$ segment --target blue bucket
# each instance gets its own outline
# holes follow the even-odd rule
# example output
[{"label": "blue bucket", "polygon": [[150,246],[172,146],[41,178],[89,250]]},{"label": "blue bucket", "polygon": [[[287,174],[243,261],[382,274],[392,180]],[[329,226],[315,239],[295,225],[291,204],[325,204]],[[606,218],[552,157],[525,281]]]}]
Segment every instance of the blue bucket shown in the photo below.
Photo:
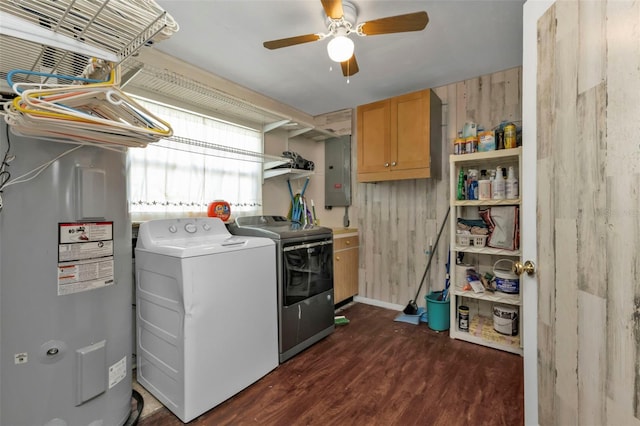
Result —
[{"label": "blue bucket", "polygon": [[432,330],[439,331],[449,330],[450,326],[450,301],[448,300],[441,301],[437,300],[441,293],[443,292],[439,291],[437,292],[432,292],[425,296],[427,313],[428,315],[428,325]]}]

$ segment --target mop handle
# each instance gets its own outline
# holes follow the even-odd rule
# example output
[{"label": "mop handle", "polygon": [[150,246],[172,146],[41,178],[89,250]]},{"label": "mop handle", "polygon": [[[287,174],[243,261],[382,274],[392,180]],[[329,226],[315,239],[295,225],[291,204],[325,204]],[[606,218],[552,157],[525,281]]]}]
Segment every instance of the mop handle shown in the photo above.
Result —
[{"label": "mop handle", "polygon": [[308,178],[310,177],[307,177],[303,186],[303,188],[300,195],[303,197],[305,192],[310,179]]},{"label": "mop handle", "polygon": [[287,184],[290,196],[292,203],[294,202],[294,196],[291,185],[290,180],[287,180]]},{"label": "mop handle", "polygon": [[430,253],[427,265],[421,280],[418,290],[414,299],[412,300],[416,301],[420,292],[426,276],[430,268],[435,250],[436,250],[437,246],[445,225],[447,221],[450,211],[450,206],[446,213],[446,214],[439,231],[434,245]]}]

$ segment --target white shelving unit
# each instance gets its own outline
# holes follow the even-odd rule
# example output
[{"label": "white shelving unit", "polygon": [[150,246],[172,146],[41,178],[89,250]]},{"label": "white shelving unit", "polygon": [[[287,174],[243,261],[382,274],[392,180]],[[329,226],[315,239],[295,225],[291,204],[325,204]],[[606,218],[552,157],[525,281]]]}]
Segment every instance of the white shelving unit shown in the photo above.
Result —
[{"label": "white shelving unit", "polygon": [[[524,314],[522,307],[522,292],[515,294],[504,293],[499,291],[476,293],[472,290],[463,290],[464,277],[456,276],[458,269],[454,266],[459,256],[463,256],[463,262],[477,266],[480,273],[491,272],[495,262],[500,259],[520,260],[521,254],[520,250],[506,250],[488,247],[461,246],[456,243],[456,233],[458,218],[467,217],[476,209],[480,207],[505,206],[521,206],[521,199],[491,200],[456,200],[457,184],[460,169],[492,170],[499,166],[505,167],[513,166],[517,171],[519,181],[521,181],[522,147],[519,148],[450,156],[450,186],[452,219],[450,225],[451,268],[450,273],[451,288],[450,293],[451,302],[450,317],[450,337],[522,355],[522,318]],[[519,312],[518,317],[519,331],[517,336],[506,336],[493,330],[493,308],[495,304],[508,305],[518,307]],[[458,319],[458,309],[460,305],[469,306],[469,331],[460,331]]]}]

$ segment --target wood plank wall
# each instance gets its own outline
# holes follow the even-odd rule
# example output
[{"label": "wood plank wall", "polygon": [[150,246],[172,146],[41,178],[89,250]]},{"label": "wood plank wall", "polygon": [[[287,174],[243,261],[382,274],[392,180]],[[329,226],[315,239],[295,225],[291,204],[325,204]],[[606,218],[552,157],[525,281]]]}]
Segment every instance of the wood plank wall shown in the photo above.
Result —
[{"label": "wood plank wall", "polygon": [[[442,176],[441,180],[425,179],[375,183],[355,183],[354,176],[352,216],[357,220],[351,225],[359,227],[360,239],[359,296],[387,303],[405,306],[409,300],[414,298],[427,263],[430,240],[434,243],[449,204],[449,156],[452,152],[452,141],[465,122],[472,121],[490,129],[502,120],[521,121],[521,68],[519,67],[440,87],[433,89],[443,102],[442,155]],[[424,305],[424,295],[430,291],[444,288],[445,267],[449,245],[449,227],[443,233],[432,262],[431,269],[418,299],[419,305]],[[356,172],[357,136],[354,132],[352,140],[352,152],[353,176]]]},{"label": "wood plank wall", "polygon": [[636,1],[611,0],[598,2],[556,2],[538,22],[538,160],[538,288],[539,424],[640,425],[640,192],[637,185],[640,180],[640,33],[640,4]]}]

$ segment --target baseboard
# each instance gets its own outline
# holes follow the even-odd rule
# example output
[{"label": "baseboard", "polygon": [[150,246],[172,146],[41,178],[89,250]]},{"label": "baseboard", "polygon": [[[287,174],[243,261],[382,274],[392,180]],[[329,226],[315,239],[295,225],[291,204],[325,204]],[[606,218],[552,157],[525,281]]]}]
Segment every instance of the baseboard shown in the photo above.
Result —
[{"label": "baseboard", "polygon": [[359,296],[355,295],[353,299],[354,303],[355,302],[371,305],[388,309],[398,311],[402,311],[405,307],[405,306],[388,302],[378,300]]}]

